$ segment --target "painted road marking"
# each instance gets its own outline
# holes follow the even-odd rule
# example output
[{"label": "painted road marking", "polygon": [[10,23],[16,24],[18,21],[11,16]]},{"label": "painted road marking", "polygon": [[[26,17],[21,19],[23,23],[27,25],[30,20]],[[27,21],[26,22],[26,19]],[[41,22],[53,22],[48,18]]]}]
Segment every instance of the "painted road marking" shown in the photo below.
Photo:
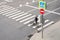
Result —
[{"label": "painted road marking", "polygon": [[26,15],[18,19],[15,20],[17,21],[23,19],[32,15],[33,14],[30,14]]},{"label": "painted road marking", "polygon": [[15,13],[13,10],[14,13],[9,12],[12,14],[8,14],[5,16],[10,16],[15,14],[19,12],[21,12],[21,10],[17,11],[16,9]]},{"label": "painted road marking", "polygon": [[13,10],[9,12],[8,12],[2,15],[8,15],[12,13],[12,12],[19,11],[17,10]]},{"label": "painted road marking", "polygon": [[27,24],[34,20],[35,19],[32,19],[27,21],[23,24]]},{"label": "painted road marking", "polygon": [[32,16],[20,21],[21,22],[27,21],[28,20],[36,16],[37,15],[34,15]]},{"label": "painted road marking", "polygon": [[21,12],[14,15],[12,15],[8,18],[13,18],[14,17],[22,14],[23,13],[25,12]]},{"label": "painted road marking", "polygon": [[[54,21],[52,21],[47,24],[42,27],[44,28],[54,23]],[[39,31],[43,28],[41,27],[37,29]]]},{"label": "painted road marking", "polygon": [[[50,20],[47,19],[46,21],[45,19],[45,23],[49,22]],[[36,28],[38,26],[33,26],[33,28]],[[42,23],[37,24],[40,26],[41,24]]]},{"label": "painted road marking", "polygon": [[25,15],[29,13],[25,13],[23,14],[15,17],[12,19],[15,19]]}]

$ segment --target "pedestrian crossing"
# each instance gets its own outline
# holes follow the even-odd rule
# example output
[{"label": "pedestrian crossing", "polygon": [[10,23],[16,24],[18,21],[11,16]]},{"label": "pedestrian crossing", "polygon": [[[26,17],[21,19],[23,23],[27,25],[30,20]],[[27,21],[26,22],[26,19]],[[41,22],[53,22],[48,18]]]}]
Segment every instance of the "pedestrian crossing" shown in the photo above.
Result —
[{"label": "pedestrian crossing", "polygon": [[35,15],[32,16],[26,19],[19,21],[22,22],[23,22],[30,19],[35,17]]},{"label": "pedestrian crossing", "polygon": [[37,16],[32,14],[26,13],[24,11],[20,10],[17,9],[7,5],[2,5],[1,7],[0,5],[1,10],[0,8],[0,14],[8,17],[9,18],[13,19],[24,24],[28,24],[28,23],[33,20],[30,20],[35,18],[33,17]]},{"label": "pedestrian crossing", "polygon": [[[51,20],[45,20],[44,24],[45,23],[46,23],[50,21]],[[33,26],[33,28],[37,28],[37,26]],[[41,23],[37,24],[40,25],[41,25]]]},{"label": "pedestrian crossing", "polygon": [[[47,19],[48,20],[45,20],[43,27],[44,28],[45,28],[55,23],[53,22],[55,21],[51,21]],[[35,29],[37,29],[37,31],[41,31],[42,29],[41,25],[43,24],[39,23],[38,25],[32,27]]]},{"label": "pedestrian crossing", "polygon": [[[16,15],[20,15],[25,12],[22,12],[14,15],[12,15],[8,18],[16,19],[13,17],[18,16]],[[16,17],[16,18],[17,18],[18,17]]]},{"label": "pedestrian crossing", "polygon": [[0,6],[1,5],[7,4],[7,2],[0,2]]},{"label": "pedestrian crossing", "polygon": [[[24,11],[16,9],[16,8],[6,5],[2,5],[4,6],[0,6],[1,10],[0,8],[0,14],[12,19],[24,24],[24,25],[31,26],[32,26],[32,25],[34,21],[34,18],[37,16],[29,13],[25,13]],[[44,27],[45,27],[53,23],[54,23],[54,22],[47,19],[46,21],[45,19],[45,23]],[[36,25],[32,27],[34,28],[38,28],[36,27],[42,24],[40,23],[36,26]],[[40,28],[36,29],[38,30],[42,29]],[[32,23],[30,23],[31,21]],[[51,22],[51,23],[50,24],[50,22]]]},{"label": "pedestrian crossing", "polygon": [[[45,28],[50,25],[54,23],[54,21],[52,21],[47,24],[42,27],[44,28]],[[42,29],[43,28],[41,27],[37,29],[37,31],[41,31]]]}]

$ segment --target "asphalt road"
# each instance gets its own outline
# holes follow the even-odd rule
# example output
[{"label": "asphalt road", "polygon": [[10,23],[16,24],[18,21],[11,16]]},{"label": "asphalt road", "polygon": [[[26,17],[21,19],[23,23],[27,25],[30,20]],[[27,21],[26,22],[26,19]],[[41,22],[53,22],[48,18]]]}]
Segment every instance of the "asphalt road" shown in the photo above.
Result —
[{"label": "asphalt road", "polygon": [[[26,40],[27,36],[34,31],[32,28],[21,24],[21,23],[15,21],[7,18],[8,17],[2,16],[0,14],[0,20],[1,18],[0,23],[0,40]],[[19,27],[21,28],[16,28]]]},{"label": "asphalt road", "polygon": [[[27,40],[27,36],[32,33],[36,30],[32,28],[32,26],[28,26],[23,24],[23,23],[21,23],[15,20],[13,20],[11,18],[8,18],[9,17],[3,16],[3,15],[0,15],[0,40]],[[39,14],[39,10],[28,6],[19,7],[19,4],[25,5],[26,2],[28,1],[29,2],[33,4],[29,4],[30,6],[33,6],[33,7],[38,7],[38,5],[37,5],[38,3],[36,2],[34,3],[31,2],[31,0],[21,0],[19,1],[19,0],[14,0],[14,2],[5,4],[13,7],[19,10],[24,11],[24,13],[28,13],[33,15],[41,15]],[[48,19],[55,22],[55,23],[60,20],[60,15],[54,14],[53,13],[49,14],[49,12],[46,12],[46,14],[48,14],[48,15],[46,15],[44,16],[45,19]],[[51,11],[54,11],[55,10],[56,12],[60,12],[59,10],[55,10],[56,8],[59,8],[60,6],[59,3],[60,3],[60,1],[57,0],[56,2],[54,2],[54,5],[51,3],[51,4],[48,4],[48,7],[47,10],[51,10]],[[51,2],[52,0],[46,0],[47,1],[47,3]],[[1,0],[1,2],[5,0]],[[56,2],[58,2],[57,4]],[[53,0],[54,1],[54,0]],[[55,4],[56,4],[56,5]],[[57,5],[58,4],[58,5]],[[32,10],[32,11],[31,11]]]}]

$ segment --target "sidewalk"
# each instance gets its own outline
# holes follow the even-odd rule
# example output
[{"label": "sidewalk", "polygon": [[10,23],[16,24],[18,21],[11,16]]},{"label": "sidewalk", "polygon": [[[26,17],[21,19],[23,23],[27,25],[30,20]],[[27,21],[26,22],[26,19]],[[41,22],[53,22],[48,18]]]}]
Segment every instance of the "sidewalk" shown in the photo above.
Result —
[{"label": "sidewalk", "polygon": [[[44,39],[43,40],[55,40],[60,40],[60,21],[52,25],[45,29],[44,30]],[[39,33],[35,33],[34,36],[29,40],[41,40],[41,32]]]}]

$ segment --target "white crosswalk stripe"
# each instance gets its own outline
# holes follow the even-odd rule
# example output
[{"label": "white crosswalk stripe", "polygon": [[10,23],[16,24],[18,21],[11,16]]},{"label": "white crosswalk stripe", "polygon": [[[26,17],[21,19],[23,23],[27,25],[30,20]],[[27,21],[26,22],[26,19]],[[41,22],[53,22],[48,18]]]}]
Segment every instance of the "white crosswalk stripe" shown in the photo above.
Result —
[{"label": "white crosswalk stripe", "polygon": [[5,12],[0,12],[0,14],[3,14]]},{"label": "white crosswalk stripe", "polygon": [[9,9],[11,8],[4,8],[2,10],[7,11],[18,10],[14,8]]},{"label": "white crosswalk stripe", "polygon": [[6,13],[9,11],[5,11],[1,10],[0,12],[3,13],[1,12]]},{"label": "white crosswalk stripe", "polygon": [[5,11],[2,10],[1,9],[0,14],[4,15],[8,14],[9,11]]},{"label": "white crosswalk stripe", "polygon": [[2,13],[7,12],[1,9],[0,12],[4,12]]},{"label": "white crosswalk stripe", "polygon": [[[9,17],[8,18],[12,18],[12,19],[15,19],[17,22],[18,20],[24,20],[25,21],[28,20],[36,16],[35,15],[34,16],[31,14],[26,13],[16,10],[13,7],[7,6],[6,5],[3,6],[4,8],[3,8],[4,10],[1,9],[2,11],[1,11],[2,13],[1,14]],[[4,7],[5,6],[5,7]],[[3,12],[2,12],[3,11]],[[19,13],[20,12],[20,13]],[[2,13],[3,13],[3,14]],[[17,19],[16,19],[17,18]],[[28,23],[28,22],[27,23]]]},{"label": "white crosswalk stripe", "polygon": [[45,19],[45,23],[49,21],[51,21],[47,19],[46,21]]},{"label": "white crosswalk stripe", "polygon": [[17,21],[23,19],[32,15],[33,14],[29,14],[27,15],[22,17],[18,19],[15,20]]},{"label": "white crosswalk stripe", "polygon": [[34,15],[32,16],[20,21],[21,22],[23,22],[30,19],[35,17],[37,15]]},{"label": "white crosswalk stripe", "polygon": [[5,11],[7,10],[1,9],[0,8],[0,12],[6,12],[10,10]]},{"label": "white crosswalk stripe", "polygon": [[18,10],[14,10],[12,11],[11,9],[11,11],[4,14],[2,15],[8,15]]},{"label": "white crosswalk stripe", "polygon": [[[47,19],[47,21],[46,19],[44,23],[46,23],[50,21],[50,20]],[[38,26],[33,26],[33,28],[36,28]],[[41,25],[41,23],[37,24],[40,25]],[[27,25],[30,26],[32,25]]]},{"label": "white crosswalk stripe", "polygon": [[23,14],[15,17],[12,19],[15,19],[28,14],[29,13],[25,13]]},{"label": "white crosswalk stripe", "polygon": [[6,11],[15,10],[15,8],[9,7],[5,7],[1,9],[5,11],[8,10]]},{"label": "white crosswalk stripe", "polygon": [[31,19],[25,22],[24,24],[27,24],[34,20],[34,19],[35,18]]},{"label": "white crosswalk stripe", "polygon": [[8,9],[12,10],[16,8],[6,5],[1,6],[6,10]]},{"label": "white crosswalk stripe", "polygon": [[11,7],[7,5],[2,5],[0,6],[6,8]]},{"label": "white crosswalk stripe", "polygon": [[19,10],[18,12],[16,9],[15,13],[13,10],[14,13],[7,14],[6,16],[10,16],[22,11]]},{"label": "white crosswalk stripe", "polygon": [[9,9],[7,8],[2,8],[3,11],[9,11]]},{"label": "white crosswalk stripe", "polygon": [[12,15],[8,18],[12,18],[13,20],[13,17],[20,15],[25,12],[21,12],[19,13],[14,14],[16,15]]},{"label": "white crosswalk stripe", "polygon": [[[12,7],[7,7],[9,6],[5,7],[1,9],[0,10],[1,13],[0,14],[6,15],[7,14],[10,12],[10,13],[14,11],[16,11],[18,10]],[[3,13],[2,14],[2,12],[3,12]],[[6,12],[6,13],[5,14],[5,12]]]},{"label": "white crosswalk stripe", "polygon": [[[22,23],[28,26],[32,26],[32,25],[34,21],[35,23],[34,18],[37,16],[29,13],[24,13],[24,11],[19,10],[9,6],[5,5],[4,6],[0,6],[4,8],[0,9],[0,14],[7,16],[9,18],[13,19]],[[53,23],[55,22],[53,21],[51,21],[47,19],[48,20],[45,20],[46,25],[45,23],[43,27],[45,27],[43,28],[47,27],[47,26],[52,24]],[[33,28],[38,28],[36,27],[41,25],[41,23],[40,23],[37,25],[33,26]],[[42,29],[41,27],[37,29],[38,31]],[[38,22],[39,22],[39,21],[38,20]],[[31,22],[31,23],[30,24],[30,22]]]},{"label": "white crosswalk stripe", "polygon": [[16,18],[18,17],[13,18],[11,19],[15,19],[17,20],[16,21],[20,20],[33,14],[29,14],[29,15],[21,17],[22,18],[17,19]]},{"label": "white crosswalk stripe", "polygon": [[[54,21],[52,21],[50,22],[43,26],[43,27],[44,28],[54,23]],[[36,30],[40,31],[42,28],[42,27],[41,27]]]},{"label": "white crosswalk stripe", "polygon": [[0,5],[6,4],[8,2],[0,2]]}]

